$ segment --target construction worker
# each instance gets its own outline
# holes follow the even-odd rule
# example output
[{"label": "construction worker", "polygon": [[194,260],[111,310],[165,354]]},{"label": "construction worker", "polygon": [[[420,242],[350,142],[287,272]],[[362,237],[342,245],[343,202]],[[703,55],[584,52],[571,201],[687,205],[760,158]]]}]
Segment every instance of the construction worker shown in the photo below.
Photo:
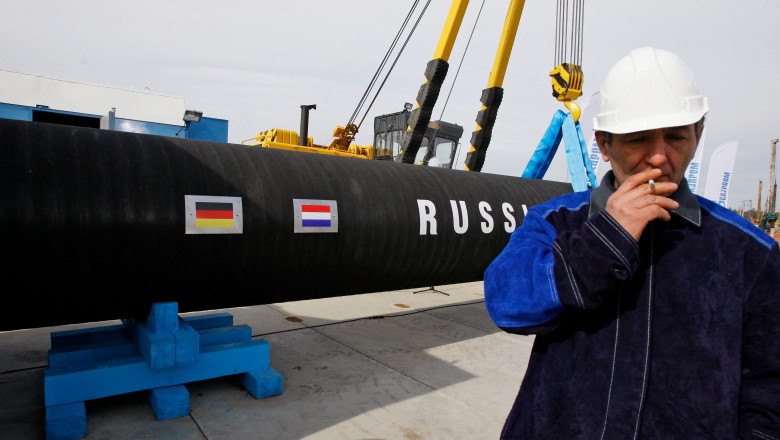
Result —
[{"label": "construction worker", "polygon": [[600,92],[600,110],[593,122],[601,154],[613,166],[596,189],[564,195],[531,209],[504,250],[486,270],[484,284],[488,311],[496,324],[507,332],[537,335],[525,377],[501,436],[507,439],[677,439],[732,438],[780,439],[780,256],[777,243],[741,217],[691,193],[683,176],[700,139],[708,104],[697,88],[690,70],[678,56],[666,51],[641,47],[616,63],[606,76]]}]

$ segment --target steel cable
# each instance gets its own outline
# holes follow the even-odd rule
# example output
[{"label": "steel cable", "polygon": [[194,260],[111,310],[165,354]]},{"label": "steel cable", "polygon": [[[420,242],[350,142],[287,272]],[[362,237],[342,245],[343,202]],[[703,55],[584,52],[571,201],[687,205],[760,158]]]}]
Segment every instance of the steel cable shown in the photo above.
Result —
[{"label": "steel cable", "polygon": [[428,0],[419,15],[414,25],[410,31],[404,43],[400,49],[378,89],[375,94],[373,99],[364,113],[358,126],[358,128],[361,126],[367,115],[381,91],[394,68],[400,57],[415,31],[428,7],[430,4],[431,0]]},{"label": "steel cable", "polygon": [[574,0],[570,6],[569,0],[558,0],[556,7],[556,27],[555,34],[554,65],[559,65],[568,62],[577,65],[582,65],[583,38],[584,24],[584,0]]},{"label": "steel cable", "polygon": [[386,52],[382,61],[373,76],[368,86],[364,92],[358,104],[349,120],[349,124],[353,123],[357,117],[377,79],[379,76],[396,45],[399,40],[420,0],[415,0],[404,21],[393,40],[389,48]]}]

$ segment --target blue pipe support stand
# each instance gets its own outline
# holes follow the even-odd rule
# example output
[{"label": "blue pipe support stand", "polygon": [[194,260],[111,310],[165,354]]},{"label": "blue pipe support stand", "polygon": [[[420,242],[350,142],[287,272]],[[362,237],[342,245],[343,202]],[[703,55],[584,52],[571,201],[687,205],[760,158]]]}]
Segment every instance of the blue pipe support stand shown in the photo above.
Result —
[{"label": "blue pipe support stand", "polygon": [[258,399],[282,394],[282,377],[270,364],[270,345],[263,339],[251,339],[251,328],[245,325],[233,325],[233,317],[228,312],[182,318],[178,316],[178,302],[154,303],[146,321],[124,320],[122,324],[52,333],[48,367],[44,372],[44,389],[46,412],[46,439],[69,440],[86,437],[86,420],[85,401],[126,393],[146,390],[149,401],[158,421],[184,416],[190,413],[189,394],[184,384],[192,382],[236,374],[250,394]]}]

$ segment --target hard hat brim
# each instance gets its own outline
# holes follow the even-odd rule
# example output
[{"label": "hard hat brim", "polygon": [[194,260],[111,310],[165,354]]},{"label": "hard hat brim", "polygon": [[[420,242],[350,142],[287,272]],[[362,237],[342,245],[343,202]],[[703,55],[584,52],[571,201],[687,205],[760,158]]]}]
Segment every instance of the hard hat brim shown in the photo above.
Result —
[{"label": "hard hat brim", "polygon": [[701,97],[701,105],[699,110],[695,111],[682,111],[672,112],[655,115],[650,115],[640,118],[635,118],[625,121],[620,120],[619,115],[606,113],[597,115],[593,120],[593,129],[596,131],[602,131],[617,134],[623,134],[656,129],[661,128],[686,126],[698,122],[708,112],[707,97]]}]

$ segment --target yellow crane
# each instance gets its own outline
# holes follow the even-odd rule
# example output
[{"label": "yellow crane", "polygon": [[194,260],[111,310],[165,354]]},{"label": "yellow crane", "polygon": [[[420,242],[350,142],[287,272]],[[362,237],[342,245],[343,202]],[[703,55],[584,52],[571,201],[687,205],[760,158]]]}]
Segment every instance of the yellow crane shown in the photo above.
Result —
[{"label": "yellow crane", "polygon": [[[466,157],[465,166],[466,171],[480,171],[483,167],[498,109],[503,97],[503,83],[519,23],[524,8],[525,0],[511,0],[508,10],[497,51],[488,81],[487,88],[483,90],[480,100],[482,106],[476,118],[477,126],[471,137],[471,146]],[[448,69],[448,60],[468,5],[469,0],[454,0],[452,4],[433,58],[426,67],[425,80],[419,91],[416,107],[412,113],[404,140],[402,162],[412,164],[422,141],[422,135],[429,120]],[[580,108],[573,101],[582,94],[583,76],[581,67],[583,0],[574,0],[569,22],[569,0],[558,0],[556,43],[556,60],[561,63],[550,72],[554,96],[569,108],[576,122],[580,115]],[[569,56],[574,57],[572,62],[562,61]],[[571,41],[567,40],[567,35],[571,35]]]},{"label": "yellow crane", "polygon": [[[452,167],[458,139],[451,143],[453,131],[444,140],[436,138],[439,128],[448,124],[441,121],[431,122],[431,115],[449,67],[448,61],[470,0],[453,0],[432,60],[426,64],[425,79],[418,92],[416,104],[408,116],[405,133],[399,149],[395,150],[386,146],[356,145],[352,144],[359,125],[353,122],[362,102],[347,125],[335,127],[331,143],[327,145],[317,145],[306,135],[299,136],[296,132],[277,128],[261,132],[255,137],[241,143],[264,147],[369,159],[390,157],[399,162],[411,164],[427,164],[432,157],[445,157],[431,150],[445,142],[450,148],[450,160],[447,167]],[[511,0],[508,9],[497,51],[487,84],[480,98],[482,105],[476,118],[477,126],[471,137],[471,145],[465,161],[465,170],[479,172],[483,167],[498,109],[503,97],[503,83],[519,23],[526,0]],[[583,0],[573,0],[573,7],[569,9],[569,0],[558,0],[556,31],[556,66],[549,74],[552,79],[553,96],[568,107],[576,123],[580,115],[580,108],[574,101],[582,94],[583,76],[581,65]],[[302,106],[302,121],[308,119],[303,113],[306,106]],[[375,143],[380,140],[375,128]],[[305,132],[306,128],[302,122],[301,132]],[[381,124],[375,120],[375,127]]]}]

